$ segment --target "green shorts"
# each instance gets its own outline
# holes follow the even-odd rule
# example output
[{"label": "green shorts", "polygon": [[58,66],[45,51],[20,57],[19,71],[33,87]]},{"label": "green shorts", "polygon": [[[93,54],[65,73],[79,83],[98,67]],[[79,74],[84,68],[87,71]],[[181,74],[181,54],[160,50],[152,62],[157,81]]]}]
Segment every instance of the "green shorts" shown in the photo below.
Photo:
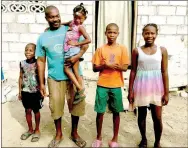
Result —
[{"label": "green shorts", "polygon": [[108,106],[110,111],[118,113],[123,111],[124,110],[123,106],[122,95],[121,87],[117,88],[109,88],[98,86],[97,87],[96,92],[95,105],[94,110],[98,113],[104,113],[106,110],[106,106],[108,102]]}]

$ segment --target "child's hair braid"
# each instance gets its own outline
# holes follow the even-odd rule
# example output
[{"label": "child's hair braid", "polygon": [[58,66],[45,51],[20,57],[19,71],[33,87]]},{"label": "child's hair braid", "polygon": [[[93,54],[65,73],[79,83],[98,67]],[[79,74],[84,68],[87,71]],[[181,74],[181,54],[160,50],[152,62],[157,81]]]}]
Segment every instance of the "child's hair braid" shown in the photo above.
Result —
[{"label": "child's hair braid", "polygon": [[85,16],[87,16],[88,12],[84,6],[83,3],[80,3],[80,4],[76,6],[73,10],[73,13],[80,12]]}]

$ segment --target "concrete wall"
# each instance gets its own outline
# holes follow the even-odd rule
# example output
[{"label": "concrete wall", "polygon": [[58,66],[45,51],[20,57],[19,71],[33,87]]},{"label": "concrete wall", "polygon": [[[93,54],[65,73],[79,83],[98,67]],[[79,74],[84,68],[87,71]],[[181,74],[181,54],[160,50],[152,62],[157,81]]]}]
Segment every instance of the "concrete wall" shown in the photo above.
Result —
[{"label": "concrete wall", "polygon": [[[187,1],[138,1],[138,13],[137,36],[137,45],[143,45],[143,39],[141,34],[143,26],[148,23],[154,23],[158,24],[159,28],[159,34],[156,42],[161,45],[165,46],[168,50],[169,56],[169,72],[171,79],[175,79],[179,80],[170,84],[175,86],[187,83],[187,79],[183,79],[181,78],[187,76],[187,35]],[[8,9],[2,12],[2,63],[4,71],[8,71],[17,75],[18,71],[19,61],[24,59],[24,47],[28,42],[32,42],[36,43],[36,41],[40,33],[47,27],[47,23],[44,17],[44,13],[35,13],[30,11],[20,12],[11,12]],[[54,5],[58,7],[63,21],[66,21],[72,19],[72,10],[76,4],[78,4],[82,1],[38,1],[45,6],[50,5]],[[87,8],[89,12],[87,20],[85,22],[87,31],[90,35],[92,39],[94,31],[94,1],[83,1]],[[94,44],[90,44],[90,46],[87,52],[84,56],[86,60],[82,64],[84,69],[91,69],[91,62],[92,55],[95,51]],[[31,3],[28,1],[22,1],[20,4],[24,5],[28,7],[32,5],[36,5],[36,2]],[[9,1],[3,1],[2,4],[7,8],[14,3]]]},{"label": "concrete wall", "polygon": [[156,43],[167,48],[169,56],[169,71],[170,83],[170,87],[174,87],[187,85],[188,80],[186,79],[188,78],[187,71],[187,53],[188,43],[187,36],[188,32],[187,27],[187,17],[188,11],[187,2],[185,1],[138,1],[138,12],[137,35],[137,45],[143,45],[144,42],[141,33],[142,35],[142,29],[146,23],[155,23],[158,25],[159,29],[159,34],[157,38]]},{"label": "concrete wall", "polygon": [[[24,49],[25,45],[29,42],[33,42],[36,43],[37,39],[40,36],[38,35],[44,31],[44,30],[48,25],[45,19],[44,14],[45,13],[37,13],[31,12],[28,10],[23,11],[25,12],[10,12],[10,6],[11,4],[15,4],[15,1],[13,2],[8,1],[8,2],[7,3],[6,1],[2,2],[6,8],[5,12],[2,12],[2,60],[3,70],[6,71],[11,71],[16,72],[16,75],[19,68],[19,61],[25,59],[24,53]],[[46,6],[49,5],[54,5],[59,8],[59,9],[61,16],[62,21],[67,21],[71,20],[73,16],[72,15],[73,8],[82,1],[44,1],[38,5],[40,5]],[[88,32],[91,38],[93,37],[93,16],[94,18],[93,12],[94,4],[93,6],[94,1],[85,1],[82,3],[84,3],[89,13],[87,18],[85,22],[87,32]],[[91,59],[94,45],[92,44],[91,43],[87,52],[84,56],[85,60],[82,64],[85,70],[89,68],[87,67],[91,67]],[[23,2],[17,3],[18,5],[23,4],[24,6],[35,5],[38,3],[31,4],[27,1],[21,1]]]}]

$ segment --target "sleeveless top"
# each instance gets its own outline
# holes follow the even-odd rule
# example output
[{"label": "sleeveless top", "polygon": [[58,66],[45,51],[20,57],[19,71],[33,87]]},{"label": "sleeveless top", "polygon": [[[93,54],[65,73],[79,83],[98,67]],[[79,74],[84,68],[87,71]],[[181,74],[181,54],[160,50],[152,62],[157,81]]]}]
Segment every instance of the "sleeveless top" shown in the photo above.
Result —
[{"label": "sleeveless top", "polygon": [[33,63],[28,63],[27,60],[24,60],[20,62],[20,68],[23,74],[22,89],[22,91],[32,93],[39,91],[39,81],[38,72],[36,59],[35,58]]},{"label": "sleeveless top", "polygon": [[148,106],[149,104],[153,104],[158,106],[162,106],[161,99],[164,93],[164,88],[161,70],[161,67],[162,55],[160,47],[157,46],[157,50],[156,51],[153,55],[149,55],[145,54],[141,47],[138,47],[138,60],[137,71],[133,87],[134,95],[135,99],[134,104],[136,106]]}]

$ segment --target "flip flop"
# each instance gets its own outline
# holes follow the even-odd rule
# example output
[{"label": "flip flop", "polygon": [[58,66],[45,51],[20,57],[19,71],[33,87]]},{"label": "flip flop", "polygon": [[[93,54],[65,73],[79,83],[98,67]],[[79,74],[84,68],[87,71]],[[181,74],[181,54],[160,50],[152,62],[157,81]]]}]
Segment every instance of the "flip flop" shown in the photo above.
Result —
[{"label": "flip flop", "polygon": [[117,142],[109,141],[108,145],[109,145],[110,148],[115,148],[113,147],[117,148],[119,147],[119,146]]},{"label": "flip flop", "polygon": [[29,138],[33,133],[32,131],[32,133],[27,131],[28,132],[23,133],[20,138],[21,140],[25,140]]},{"label": "flip flop", "polygon": [[85,147],[87,143],[86,144],[86,140],[85,142],[81,137],[77,138],[76,139],[71,136],[70,135],[70,140],[72,140],[78,147],[83,148]]},{"label": "flip flop", "polygon": [[36,133],[34,134],[33,135],[31,141],[32,142],[37,142],[40,138],[40,133]]},{"label": "flip flop", "polygon": [[49,142],[48,148],[54,148],[58,147],[61,142],[63,139],[63,138],[60,140],[53,139],[50,143]]},{"label": "flip flop", "polygon": [[92,147],[95,148],[97,148],[102,146],[102,141],[100,140],[96,140],[98,139],[94,140],[93,144],[92,142]]}]

